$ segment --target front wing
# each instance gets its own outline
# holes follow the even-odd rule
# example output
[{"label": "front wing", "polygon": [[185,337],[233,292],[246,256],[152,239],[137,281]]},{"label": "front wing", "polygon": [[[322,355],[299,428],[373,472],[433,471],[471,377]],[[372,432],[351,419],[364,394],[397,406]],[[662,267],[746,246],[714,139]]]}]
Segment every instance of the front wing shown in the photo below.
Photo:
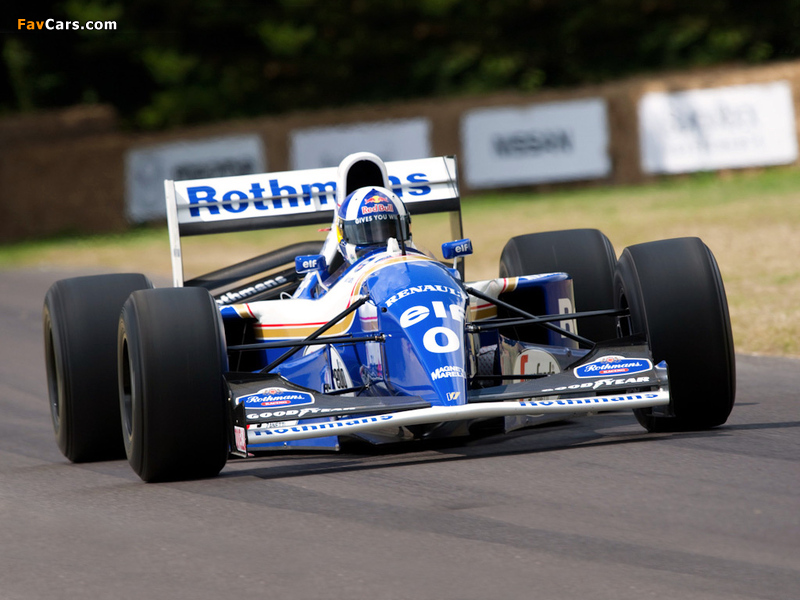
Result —
[{"label": "front wing", "polygon": [[393,427],[519,415],[539,416],[556,415],[591,414],[607,411],[669,405],[669,393],[665,389],[626,395],[596,396],[558,400],[527,400],[453,406],[434,406],[427,408],[318,423],[299,424],[291,427],[248,430],[247,438],[248,444],[260,444],[271,442],[286,441],[373,431]]},{"label": "front wing", "polygon": [[[248,446],[256,447],[271,443],[377,431],[424,424],[485,419],[510,416],[580,415],[619,410],[666,406],[670,403],[666,364],[653,365],[646,344],[598,347],[573,368],[556,375],[470,391],[466,403],[454,406],[433,406],[419,397],[389,396],[340,396],[325,394],[297,386],[278,376],[239,375],[228,380],[232,408],[236,453],[246,455]],[[264,390],[281,390],[269,398]]]}]

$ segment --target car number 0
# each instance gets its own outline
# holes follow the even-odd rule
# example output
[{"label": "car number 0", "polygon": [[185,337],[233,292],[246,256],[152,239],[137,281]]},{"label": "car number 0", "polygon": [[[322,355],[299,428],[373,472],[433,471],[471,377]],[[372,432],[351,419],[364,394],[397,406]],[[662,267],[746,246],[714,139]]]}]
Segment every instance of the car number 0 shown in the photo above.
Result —
[{"label": "car number 0", "polygon": [[[423,337],[423,344],[426,350],[433,353],[446,353],[455,351],[460,348],[460,341],[456,333],[450,328],[440,326],[432,328],[425,333]],[[446,339],[445,345],[440,345],[436,335],[443,334]]]},{"label": "car number 0", "polygon": [[[442,326],[430,328],[423,336],[423,344],[426,350],[433,353],[447,353],[459,350],[460,346],[460,340],[456,332],[450,328]],[[406,328],[422,321],[430,315],[430,309],[424,306],[415,306],[408,309],[401,315],[400,322],[401,327]],[[449,317],[443,301],[435,301],[431,303],[435,317],[445,319]],[[460,305],[450,304],[450,318],[462,323],[464,319],[464,310]],[[440,343],[439,335],[444,336],[444,343]]]}]

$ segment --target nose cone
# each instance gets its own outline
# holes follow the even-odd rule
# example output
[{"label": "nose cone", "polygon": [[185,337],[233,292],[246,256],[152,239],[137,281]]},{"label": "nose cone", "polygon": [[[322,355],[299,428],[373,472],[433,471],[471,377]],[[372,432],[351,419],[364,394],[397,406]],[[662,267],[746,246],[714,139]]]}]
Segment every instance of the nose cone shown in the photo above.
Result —
[{"label": "nose cone", "polygon": [[435,405],[452,405],[466,403],[466,359],[464,326],[467,297],[458,283],[443,265],[431,260],[409,260],[396,263],[382,269],[366,281],[371,298],[378,306],[379,329],[387,335],[384,347],[387,382],[397,393],[421,396]]}]

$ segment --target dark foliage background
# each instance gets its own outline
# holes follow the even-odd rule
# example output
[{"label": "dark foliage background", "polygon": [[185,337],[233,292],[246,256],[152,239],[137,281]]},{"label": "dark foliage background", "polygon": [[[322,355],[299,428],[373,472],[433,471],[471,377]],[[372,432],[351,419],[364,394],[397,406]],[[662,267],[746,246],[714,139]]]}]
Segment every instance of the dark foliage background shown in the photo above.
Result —
[{"label": "dark foliage background", "polygon": [[[296,109],[477,93],[511,89],[524,91],[604,81],[636,73],[688,68],[733,62],[760,63],[800,56],[800,0],[761,0],[757,3],[728,0],[416,0],[69,0],[10,10],[2,28],[2,70],[0,74],[0,113],[6,114],[92,102],[113,104],[127,128],[160,129],[186,124],[285,112]],[[117,21],[116,31],[33,31],[17,29],[20,20]]]}]

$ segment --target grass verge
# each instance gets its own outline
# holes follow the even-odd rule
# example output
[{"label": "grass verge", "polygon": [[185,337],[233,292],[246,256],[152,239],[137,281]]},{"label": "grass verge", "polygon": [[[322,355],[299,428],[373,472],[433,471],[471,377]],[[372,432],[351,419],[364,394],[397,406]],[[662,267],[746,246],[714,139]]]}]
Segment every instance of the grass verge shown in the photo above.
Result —
[{"label": "grass verge", "polygon": [[[716,255],[728,295],[736,347],[741,352],[800,357],[800,169],[775,169],[767,171],[693,175],[641,186],[596,188],[542,193],[493,193],[463,199],[464,233],[473,240],[475,255],[467,260],[467,278],[473,280],[495,277],[502,247],[509,237],[529,232],[589,227],[600,229],[609,237],[618,253],[630,244],[673,237],[700,236]],[[152,276],[168,276],[171,270],[166,228],[154,226],[119,235],[81,236],[5,245],[0,246],[0,269],[27,267],[79,267],[142,272]],[[200,273],[300,240],[324,238],[315,226],[289,230],[277,230],[187,239],[184,244],[187,273]],[[431,223],[420,217],[412,226],[416,239],[443,241],[448,236],[441,220]]]}]

